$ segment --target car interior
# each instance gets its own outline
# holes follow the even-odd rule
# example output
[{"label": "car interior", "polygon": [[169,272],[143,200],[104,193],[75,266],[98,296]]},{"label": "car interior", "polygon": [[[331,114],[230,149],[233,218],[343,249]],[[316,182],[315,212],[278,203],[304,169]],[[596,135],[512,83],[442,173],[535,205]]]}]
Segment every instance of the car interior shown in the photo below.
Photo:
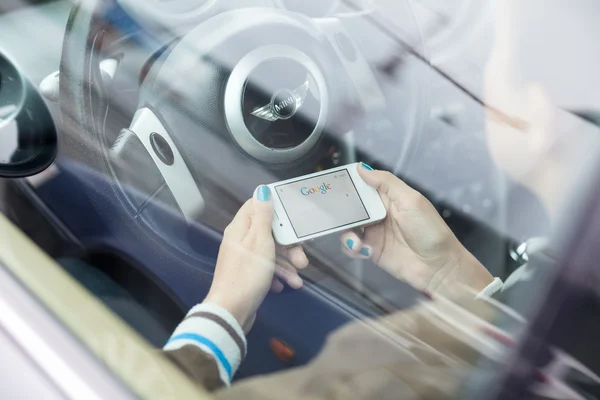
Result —
[{"label": "car interior", "polygon": [[[538,198],[505,175],[492,161],[485,139],[481,81],[482,67],[489,52],[491,6],[466,0],[435,2],[348,0],[180,0],[140,2],[135,0],[33,1],[10,0],[0,5],[0,38],[1,60],[0,121],[13,121],[0,127],[0,164],[5,165],[0,182],[0,211],[72,276],[154,346],[160,348],[191,307],[202,301],[208,291],[224,229],[258,184],[270,183],[359,161],[397,175],[429,198],[458,238],[494,276],[504,279],[525,261],[521,243],[529,238],[548,235],[549,221]],[[236,375],[236,380],[306,364],[319,352],[329,333],[349,321],[382,315],[411,306],[425,295],[366,261],[348,259],[341,253],[338,237],[326,237],[304,245],[311,265],[302,274],[305,287],[268,296],[247,339],[252,350]],[[304,89],[307,97],[290,115],[260,113],[260,109]],[[296,354],[292,361],[279,359],[270,346],[272,338],[287,344]]]}]

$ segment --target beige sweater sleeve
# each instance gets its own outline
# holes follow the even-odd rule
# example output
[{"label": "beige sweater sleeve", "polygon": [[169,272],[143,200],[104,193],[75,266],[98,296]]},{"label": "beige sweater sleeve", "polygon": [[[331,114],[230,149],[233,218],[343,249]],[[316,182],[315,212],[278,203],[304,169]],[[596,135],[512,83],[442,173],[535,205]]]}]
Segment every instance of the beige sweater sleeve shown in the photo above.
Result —
[{"label": "beige sweater sleeve", "polygon": [[341,328],[330,336],[320,354],[306,366],[293,368],[288,371],[245,380],[228,387],[219,370],[218,360],[209,352],[198,346],[188,344],[174,349],[167,349],[167,355],[178,364],[189,377],[207,389],[213,390],[217,399],[224,400],[331,399],[357,400],[391,398],[414,399],[449,399],[459,397],[462,385],[478,368],[475,364],[480,357],[499,357],[506,351],[495,335],[487,334],[491,326],[488,322],[497,311],[492,304],[485,299],[475,299],[470,293],[459,301],[440,299],[423,303],[410,310],[398,312],[387,317],[375,320],[358,321]]},{"label": "beige sweater sleeve", "polygon": [[443,300],[425,303],[407,311],[402,311],[381,319],[355,322],[333,333],[328,339],[321,353],[307,365],[284,372],[255,378],[239,382],[229,388],[215,391],[216,398],[222,400],[273,400],[277,399],[294,400],[325,400],[408,399],[451,399],[459,397],[463,383],[478,369],[475,365],[480,356],[491,357],[504,351],[494,338],[487,335],[484,328],[494,311],[486,299],[476,300],[470,293],[465,300],[458,302]]}]

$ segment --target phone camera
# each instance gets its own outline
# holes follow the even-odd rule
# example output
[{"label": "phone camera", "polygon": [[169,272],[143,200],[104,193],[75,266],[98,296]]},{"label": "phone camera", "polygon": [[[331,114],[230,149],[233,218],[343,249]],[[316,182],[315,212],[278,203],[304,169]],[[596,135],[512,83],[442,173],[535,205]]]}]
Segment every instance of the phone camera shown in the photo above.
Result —
[{"label": "phone camera", "polygon": [[280,223],[280,227],[283,227],[283,225],[284,224]]}]

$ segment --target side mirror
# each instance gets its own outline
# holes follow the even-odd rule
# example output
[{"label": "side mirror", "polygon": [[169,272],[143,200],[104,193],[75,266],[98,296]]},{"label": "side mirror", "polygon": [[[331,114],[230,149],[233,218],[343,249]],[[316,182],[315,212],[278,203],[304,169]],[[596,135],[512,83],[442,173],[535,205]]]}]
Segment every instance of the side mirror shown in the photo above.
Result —
[{"label": "side mirror", "polygon": [[58,133],[49,110],[37,90],[19,71],[11,61],[0,53],[0,177],[16,178],[34,175],[48,168],[56,157],[58,148]]}]

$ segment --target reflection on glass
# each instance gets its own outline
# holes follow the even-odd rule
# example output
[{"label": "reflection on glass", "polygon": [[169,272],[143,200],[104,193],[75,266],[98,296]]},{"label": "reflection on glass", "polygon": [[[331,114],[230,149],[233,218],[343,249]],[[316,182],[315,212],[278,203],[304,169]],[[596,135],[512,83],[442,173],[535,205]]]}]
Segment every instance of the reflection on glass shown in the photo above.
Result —
[{"label": "reflection on glass", "polygon": [[[17,125],[15,121],[11,121],[7,122],[3,121],[0,127],[0,164],[6,164],[11,163],[14,155],[18,148],[18,130]],[[0,109],[0,119],[2,116],[2,109]]]},{"label": "reflection on glass", "polygon": [[21,151],[20,147],[24,147],[24,135],[20,132],[18,124],[19,114],[23,107],[25,95],[25,87],[24,82],[21,76],[14,66],[9,61],[0,56],[0,164],[14,164],[24,161],[30,157],[30,152],[25,151]]}]

